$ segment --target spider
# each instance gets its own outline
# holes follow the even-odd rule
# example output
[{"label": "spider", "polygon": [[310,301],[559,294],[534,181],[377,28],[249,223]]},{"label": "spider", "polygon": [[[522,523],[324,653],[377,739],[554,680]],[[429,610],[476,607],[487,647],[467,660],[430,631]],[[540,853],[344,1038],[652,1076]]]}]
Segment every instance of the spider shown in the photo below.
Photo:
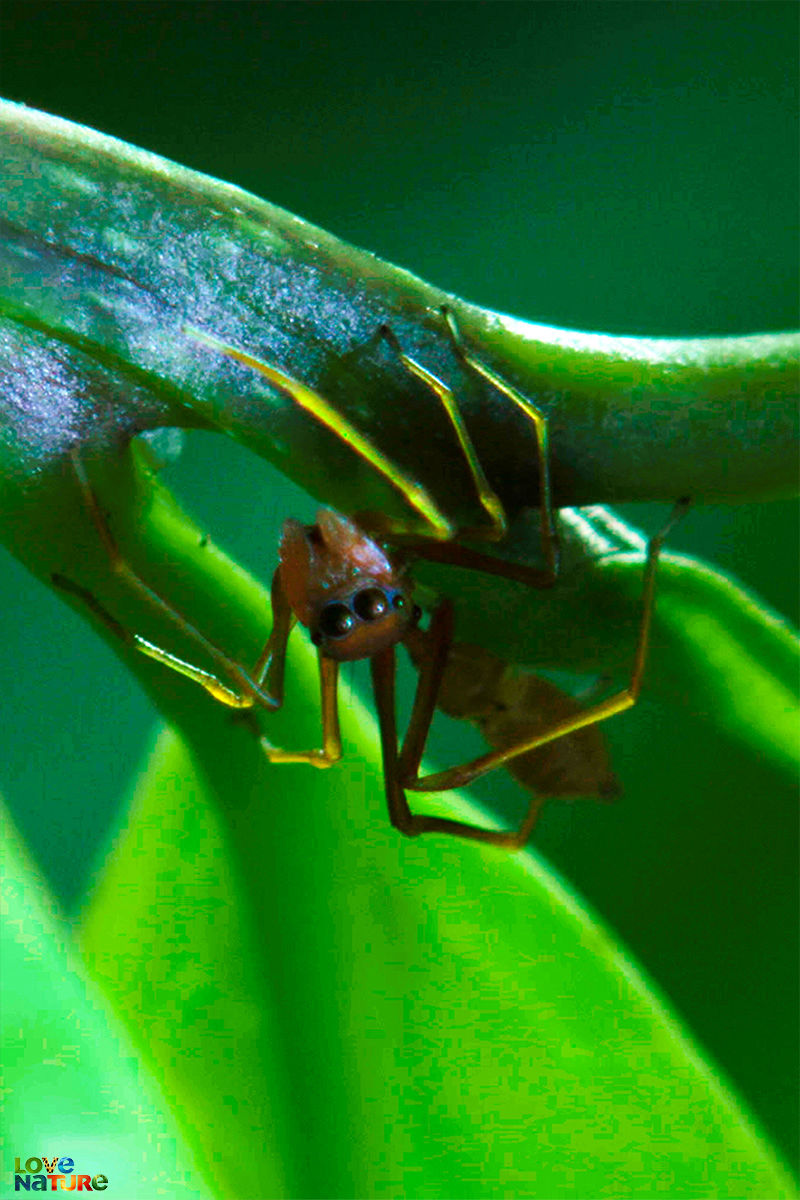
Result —
[{"label": "spider", "polygon": [[[392,826],[409,837],[433,831],[513,849],[526,845],[546,797],[580,789],[601,792],[615,790],[597,724],[633,706],[640,695],[647,656],[658,558],[665,536],[689,503],[681,499],[664,529],[649,541],[644,569],[641,616],[629,683],[620,691],[585,707],[550,684],[529,675],[515,679],[501,661],[480,648],[453,644],[453,605],[446,597],[437,604],[427,630],[422,631],[410,565],[416,557],[451,563],[546,588],[558,579],[559,543],[551,496],[547,419],[538,408],[466,347],[450,308],[439,309],[456,359],[524,412],[535,438],[543,567],[507,562],[462,544],[462,540],[501,543],[508,529],[503,505],[485,475],[451,389],[416,360],[406,355],[392,330],[384,324],[379,331],[402,367],[435,395],[448,416],[488,522],[480,527],[454,528],[429,493],[396,466],[316,392],[278,368],[196,330],[199,341],[260,372],[279,390],[342,438],[402,493],[424,522],[426,533],[390,524],[379,514],[362,514],[356,519],[322,508],[314,524],[285,521],[271,591],[274,626],[254,667],[249,671],[210,642],[136,573],[119,550],[76,450],[71,458],[83,498],[115,572],[211,655],[227,680],[184,660],[123,627],[85,588],[60,575],[52,581],[89,607],[117,638],[203,687],[216,701],[235,709],[278,709],[283,702],[287,640],[297,621],[307,628],[318,653],[321,699],[322,747],[301,751],[276,748],[262,735],[260,743],[271,762],[331,767],[342,757],[337,703],[339,663],[369,658],[381,741],[387,805]],[[506,767],[533,793],[527,813],[516,830],[495,830],[442,816],[411,812],[406,793],[442,791],[464,786],[497,767]],[[436,706],[479,725],[492,749],[471,761],[428,776],[419,774],[424,750]],[[404,644],[420,673],[408,728],[399,749],[395,701],[396,645]],[[564,739],[565,754],[555,769],[540,749]]]}]

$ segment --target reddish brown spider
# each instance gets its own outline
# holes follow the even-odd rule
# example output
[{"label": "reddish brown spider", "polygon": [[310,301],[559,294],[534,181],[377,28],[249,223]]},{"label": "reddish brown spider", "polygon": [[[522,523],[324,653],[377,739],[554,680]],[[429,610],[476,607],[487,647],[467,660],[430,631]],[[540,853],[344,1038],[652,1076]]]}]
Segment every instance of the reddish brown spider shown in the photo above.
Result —
[{"label": "reddish brown spider", "polygon": [[[447,599],[438,603],[427,631],[421,631],[408,560],[420,556],[519,580],[537,588],[552,586],[558,575],[558,539],[550,492],[547,421],[533,404],[464,347],[450,311],[441,310],[455,354],[463,367],[477,373],[524,412],[535,436],[543,569],[505,562],[462,545],[458,539],[502,541],[507,529],[503,506],[484,475],[451,389],[403,351],[389,328],[380,331],[404,368],[428,387],[443,403],[489,523],[477,528],[455,530],[428,493],[408,477],[310,388],[273,366],[203,334],[197,340],[254,369],[342,438],[398,489],[424,522],[424,532],[387,526],[379,515],[354,520],[323,508],[312,526],[286,520],[272,586],[273,628],[263,651],[251,672],[208,641],[138,575],[120,553],[77,454],[72,458],[83,496],[116,572],[209,653],[229,682],[124,629],[85,588],[59,576],[53,581],[84,602],[119,639],[199,684],[218,701],[230,707],[276,709],[283,703],[286,649],[295,622],[305,625],[318,651],[321,690],[322,748],[307,750],[278,749],[262,736],[260,741],[270,761],[330,767],[342,757],[338,712],[338,668],[341,661],[369,658],[380,731],[388,808],[392,824],[407,836],[434,831],[513,848],[526,844],[547,796],[584,792],[609,793],[615,786],[597,723],[634,705],[639,695],[646,661],[658,556],[666,533],[687,502],[680,502],[666,528],[649,542],[643,580],[642,613],[630,680],[620,692],[586,707],[537,677],[514,672],[481,648],[453,644],[453,607]],[[405,791],[435,792],[460,787],[503,765],[534,793],[527,815],[515,831],[498,831],[439,816],[411,812]],[[477,723],[493,749],[470,762],[426,777],[418,772],[436,707]],[[395,704],[395,646],[404,643],[420,673],[412,712],[402,749],[398,749]],[[561,742],[564,754],[553,753],[553,744]]]}]

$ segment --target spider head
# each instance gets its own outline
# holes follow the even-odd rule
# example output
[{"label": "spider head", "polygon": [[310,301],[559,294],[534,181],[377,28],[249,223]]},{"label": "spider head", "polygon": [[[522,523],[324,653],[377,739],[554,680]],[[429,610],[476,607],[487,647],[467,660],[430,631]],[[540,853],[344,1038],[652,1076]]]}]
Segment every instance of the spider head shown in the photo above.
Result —
[{"label": "spider head", "polygon": [[327,657],[343,661],[368,658],[385,648],[401,641],[410,625],[418,619],[419,611],[413,604],[409,595],[401,586],[392,586],[373,580],[361,580],[354,590],[331,599],[321,607],[311,628],[311,639]]},{"label": "spider head", "polygon": [[327,657],[341,661],[369,658],[387,647],[399,643],[420,614],[412,599],[413,584],[403,568],[392,563],[381,546],[350,520],[330,510],[321,510],[314,526],[304,526],[293,520],[285,522],[280,553],[280,577],[289,603],[298,620],[309,628],[311,639]]}]

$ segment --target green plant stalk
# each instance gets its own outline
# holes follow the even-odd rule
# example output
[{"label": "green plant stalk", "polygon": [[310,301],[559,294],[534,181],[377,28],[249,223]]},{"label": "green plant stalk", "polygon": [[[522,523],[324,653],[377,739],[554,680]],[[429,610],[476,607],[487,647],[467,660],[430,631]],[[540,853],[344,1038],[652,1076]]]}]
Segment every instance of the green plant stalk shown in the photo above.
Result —
[{"label": "green plant stalk", "polygon": [[34,440],[39,462],[56,460],[76,441],[107,451],[137,430],[169,423],[220,429],[274,462],[320,499],[348,513],[366,508],[409,517],[396,488],[370,470],[352,449],[269,385],[260,372],[221,353],[220,344],[243,348],[256,360],[279,365],[322,395],[428,491],[456,524],[473,524],[482,516],[467,474],[442,468],[455,457],[451,433],[438,403],[409,377],[376,333],[387,322],[408,352],[452,384],[484,467],[512,516],[537,499],[531,424],[512,404],[459,369],[437,308],[445,302],[452,308],[468,344],[549,416],[554,494],[558,505],[637,499],[753,499],[795,492],[800,335],[779,334],[727,339],[659,340],[605,337],[534,325],[474,307],[243,192],[76,125],[10,103],[0,106],[2,244],[0,248],[0,315],[33,331],[81,353],[128,385],[106,403],[90,388],[68,403],[49,387],[50,427],[33,429],[26,413],[6,408],[5,418],[22,442]]}]

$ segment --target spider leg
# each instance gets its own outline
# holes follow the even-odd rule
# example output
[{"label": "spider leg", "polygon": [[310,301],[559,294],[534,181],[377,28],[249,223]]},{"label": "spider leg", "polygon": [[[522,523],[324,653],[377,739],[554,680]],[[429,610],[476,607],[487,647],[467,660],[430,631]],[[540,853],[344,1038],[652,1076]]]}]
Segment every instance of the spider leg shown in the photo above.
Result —
[{"label": "spider leg", "polygon": [[392,349],[405,369],[429,388],[439,399],[450,421],[467,464],[480,502],[490,520],[489,528],[480,527],[474,530],[461,530],[460,533],[495,541],[503,539],[507,531],[507,522],[504,508],[501,501],[489,484],[481,465],[452,390],[437,377],[414,359],[405,354],[396,336],[388,325],[382,325],[379,333]]},{"label": "spider leg", "polygon": [[296,622],[281,581],[280,570],[275,570],[271,586],[271,604],[273,623],[270,635],[252,671],[252,676],[259,688],[266,687],[266,693],[276,701],[276,706],[280,706],[283,701],[286,655],[289,636]]},{"label": "spider leg", "polygon": [[441,511],[430,493],[382,452],[372,441],[341,414],[318,392],[272,364],[199,330],[186,326],[185,331],[197,341],[256,371],[322,425],[334,433],[392,485],[423,520],[422,532],[432,538],[446,540],[452,538],[455,531],[450,521]]},{"label": "spider leg", "polygon": [[546,589],[555,585],[556,577],[550,570],[492,556],[454,541],[438,542],[431,539],[410,537],[398,540],[398,544],[413,557],[457,566],[517,581],[535,589]]},{"label": "spider leg", "polygon": [[[410,775],[412,768],[418,768],[419,760],[416,751],[420,743],[424,744],[433,710],[427,697],[428,684],[420,677],[418,696],[422,693],[419,715],[412,713],[411,725],[415,727],[413,742],[414,754],[409,753],[405,761],[410,773],[403,778],[405,788],[417,791],[438,791],[464,786],[488,772],[541,745],[608,718],[633,706],[639,697],[646,664],[654,600],[658,558],[665,538],[674,524],[688,507],[688,501],[679,501],[665,527],[649,541],[643,581],[642,612],[630,680],[625,688],[568,719],[557,723],[551,728],[512,746],[487,753],[469,762],[429,776]],[[415,726],[415,714],[419,723],[427,722],[422,733]]]},{"label": "spider leg", "polygon": [[451,648],[454,622],[452,603],[448,600],[442,600],[435,610],[428,629],[424,636],[424,656],[421,662],[411,715],[398,761],[398,771],[400,779],[413,779],[417,777],[425,746],[437,704]]},{"label": "spider leg", "polygon": [[236,692],[211,673],[185,661],[138,635],[129,631],[108,612],[88,589],[59,574],[53,574],[50,579],[55,586],[82,602],[122,643],[141,652],[199,684],[215,699],[228,707],[240,709],[254,707],[255,700],[252,694]]},{"label": "spider leg", "polygon": [[639,697],[645,668],[654,601],[656,573],[660,550],[669,531],[688,506],[688,501],[678,502],[666,526],[649,541],[643,583],[642,614],[629,684],[615,695],[512,746],[489,752],[467,763],[420,778],[419,769],[447,663],[452,637],[452,608],[447,601],[438,606],[427,634],[427,652],[421,667],[410,722],[402,749],[398,754],[394,691],[394,650],[384,651],[372,661],[373,685],[380,724],[388,804],[392,824],[408,835],[435,831],[512,848],[523,848],[533,830],[546,797],[533,796],[524,819],[515,831],[493,831],[444,818],[413,814],[404,791],[436,792],[461,787],[537,747],[604,720],[633,706]]},{"label": "spider leg", "polygon": [[550,454],[548,420],[545,414],[534,403],[467,348],[463,341],[452,310],[446,305],[440,309],[447,325],[456,355],[464,365],[483,378],[515,404],[525,415],[533,426],[535,435],[538,476],[539,507],[543,550],[547,575],[554,580],[558,573],[559,559],[559,542],[552,502],[550,474]]},{"label": "spider leg", "polygon": [[471,824],[444,817],[411,813],[402,783],[398,754],[395,696],[395,674],[396,664],[394,648],[390,647],[376,654],[371,660],[372,682],[379,722],[387,803],[390,822],[399,832],[412,837],[431,831],[506,847],[516,846],[513,834],[485,829]]},{"label": "spider leg", "polygon": [[[535,588],[552,587],[558,575],[559,553],[558,536],[551,496],[548,427],[547,418],[532,402],[465,347],[452,312],[446,305],[440,310],[445,321],[455,354],[465,369],[473,371],[505,395],[522,410],[533,426],[538,467],[539,501],[542,546],[545,560],[544,568],[503,561],[454,541],[428,537],[400,536],[395,539],[413,554],[434,561],[450,563],[517,580]],[[398,339],[389,326],[383,325],[378,333],[390,346],[406,370],[425,384],[440,400],[451,422],[471,475],[479,499],[490,520],[490,526],[459,529],[458,537],[500,542],[507,532],[507,520],[503,505],[486,478],[452,390],[418,362],[404,353]]]},{"label": "spider leg", "polygon": [[266,737],[260,737],[260,743],[270,761],[274,763],[304,763],[320,768],[330,767],[339,761],[342,753],[338,711],[338,662],[328,658],[320,653],[318,656],[320,680],[323,744],[322,748],[305,751],[295,751],[279,749],[273,746]]},{"label": "spider leg", "polygon": [[59,575],[54,577],[55,584],[79,599],[122,641],[173,670],[196,682],[221,703],[233,708],[250,708],[257,705],[270,709],[278,708],[278,703],[255,682],[242,667],[206,637],[184,617],[182,613],[150,586],[132,567],[122,553],[102,511],[77,449],[70,456],[85,505],[109,559],[112,572],[127,583],[148,605],[170,621],[208,654],[237,686],[231,688],[213,674],[174,655],[137,634],[126,630],[100,603],[88,590]]}]

